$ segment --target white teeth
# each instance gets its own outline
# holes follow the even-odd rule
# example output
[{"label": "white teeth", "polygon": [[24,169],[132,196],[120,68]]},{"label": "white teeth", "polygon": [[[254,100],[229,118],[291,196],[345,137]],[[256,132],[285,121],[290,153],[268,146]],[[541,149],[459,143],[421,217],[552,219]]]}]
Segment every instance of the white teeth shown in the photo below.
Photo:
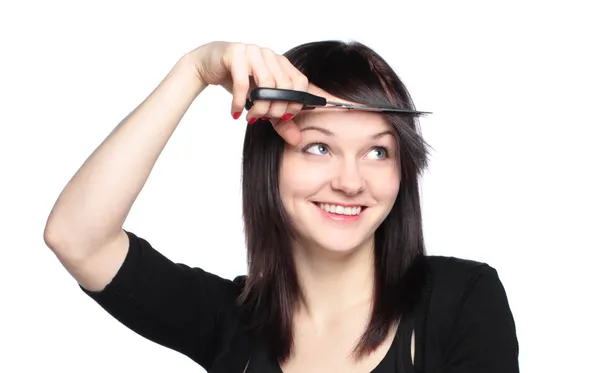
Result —
[{"label": "white teeth", "polygon": [[343,215],[357,215],[361,212],[362,208],[362,207],[358,206],[352,207],[346,207],[338,205],[319,203],[319,207],[325,211],[332,213]]}]

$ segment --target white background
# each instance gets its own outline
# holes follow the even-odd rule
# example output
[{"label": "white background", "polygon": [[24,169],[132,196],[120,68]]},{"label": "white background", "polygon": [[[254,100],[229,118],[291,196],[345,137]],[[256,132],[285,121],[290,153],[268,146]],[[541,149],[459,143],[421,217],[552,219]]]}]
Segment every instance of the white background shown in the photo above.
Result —
[{"label": "white background", "polygon": [[[424,135],[435,150],[422,184],[425,234],[429,253],[485,261],[497,269],[506,288],[517,325],[523,372],[598,372],[598,231],[599,221],[598,140],[599,32],[594,2],[559,1],[417,1],[369,2],[291,1],[115,1],[98,2],[52,1],[3,2],[0,9],[0,124],[1,194],[0,233],[0,372],[198,372],[203,370],[184,356],[143,339],[114,320],[82,292],[44,244],[42,234],[47,215],[65,183],[114,126],[149,94],[182,54],[211,40],[241,41],[267,46],[281,53],[302,42],[329,39],[358,40],[372,47],[391,63],[410,90],[419,109],[435,112],[421,121]],[[242,233],[240,198],[240,168],[244,123],[230,119],[230,96],[222,89],[210,88],[194,103],[162,155],[126,223],[126,228],[145,238],[168,257],[231,278],[245,272],[245,251]]]}]

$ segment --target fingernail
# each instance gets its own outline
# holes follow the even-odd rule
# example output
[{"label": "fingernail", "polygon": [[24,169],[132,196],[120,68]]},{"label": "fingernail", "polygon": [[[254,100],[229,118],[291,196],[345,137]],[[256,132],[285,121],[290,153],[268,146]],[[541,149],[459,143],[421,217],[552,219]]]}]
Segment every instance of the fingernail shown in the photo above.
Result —
[{"label": "fingernail", "polygon": [[293,114],[288,113],[284,115],[280,118],[284,121],[290,120],[293,116]]},{"label": "fingernail", "polygon": [[247,122],[250,124],[254,124],[257,120],[257,118],[249,118],[251,119]]},{"label": "fingernail", "polygon": [[265,116],[265,117],[260,118],[265,121],[271,120],[270,119],[270,118]]},{"label": "fingernail", "polygon": [[241,115],[243,113],[239,112],[235,112],[232,114],[233,118],[237,120]]}]

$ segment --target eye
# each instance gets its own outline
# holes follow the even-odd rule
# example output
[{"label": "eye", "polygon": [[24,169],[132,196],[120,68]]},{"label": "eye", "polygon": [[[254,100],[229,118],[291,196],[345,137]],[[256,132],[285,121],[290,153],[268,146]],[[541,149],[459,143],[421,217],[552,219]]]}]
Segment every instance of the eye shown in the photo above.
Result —
[{"label": "eye", "polygon": [[368,154],[368,158],[373,159],[385,159],[389,157],[389,153],[387,149],[384,147],[374,147]]},{"label": "eye", "polygon": [[326,145],[321,143],[316,143],[318,144],[311,144],[304,148],[304,151],[312,154],[319,155],[327,155],[328,153],[328,149]]}]

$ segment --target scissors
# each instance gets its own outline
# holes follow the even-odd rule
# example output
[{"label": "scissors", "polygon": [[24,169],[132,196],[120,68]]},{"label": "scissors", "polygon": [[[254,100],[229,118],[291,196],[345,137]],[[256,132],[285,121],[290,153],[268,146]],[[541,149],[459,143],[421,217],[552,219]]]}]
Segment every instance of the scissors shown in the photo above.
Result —
[{"label": "scissors", "polygon": [[313,110],[317,108],[343,108],[351,110],[357,110],[379,112],[390,112],[410,114],[418,116],[432,113],[385,105],[373,105],[351,104],[333,101],[328,101],[326,98],[303,91],[299,91],[286,89],[258,87],[251,90],[245,105],[246,110],[250,110],[255,101],[263,100],[268,101],[280,101],[298,103],[303,104],[302,110]]}]

